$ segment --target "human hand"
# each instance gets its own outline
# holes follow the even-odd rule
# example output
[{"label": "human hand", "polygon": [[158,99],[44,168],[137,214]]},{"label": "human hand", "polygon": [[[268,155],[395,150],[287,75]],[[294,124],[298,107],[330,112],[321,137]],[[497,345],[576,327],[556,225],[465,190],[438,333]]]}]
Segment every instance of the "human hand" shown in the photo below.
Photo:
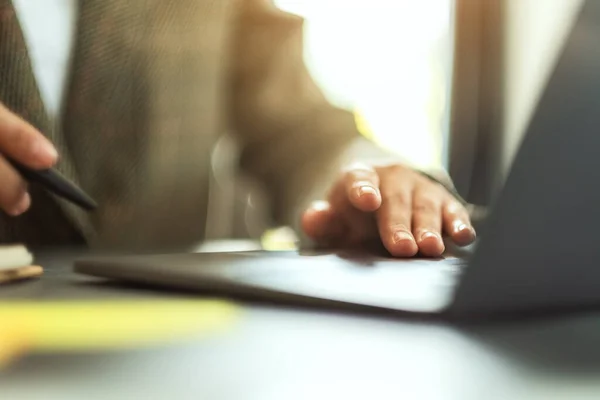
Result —
[{"label": "human hand", "polygon": [[472,243],[476,237],[467,211],[459,201],[440,184],[409,168],[399,164],[377,167],[356,164],[345,170],[332,187],[327,201],[315,202],[302,216],[302,227],[305,233],[319,244],[338,247],[354,247],[380,239],[387,250],[395,257],[411,257],[419,253],[425,256],[436,257],[441,255],[445,249],[441,234],[446,234],[458,245],[462,246]]},{"label": "human hand", "polygon": [[52,167],[56,162],[58,157],[57,152],[52,144],[34,127],[9,110],[0,102],[0,208],[13,217],[23,213],[30,207],[31,199],[27,190],[27,184],[12,166],[6,157],[34,169],[44,169]]}]

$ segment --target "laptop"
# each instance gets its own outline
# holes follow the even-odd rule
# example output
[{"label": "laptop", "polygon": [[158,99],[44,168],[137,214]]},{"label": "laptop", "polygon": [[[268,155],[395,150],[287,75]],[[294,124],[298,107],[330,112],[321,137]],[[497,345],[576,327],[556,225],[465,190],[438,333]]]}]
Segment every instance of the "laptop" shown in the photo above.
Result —
[{"label": "laptop", "polygon": [[204,253],[91,257],[76,261],[75,270],[80,273],[167,288],[233,296],[253,297],[281,302],[301,302],[319,305],[346,305],[412,313],[459,316],[485,316],[504,313],[600,306],[600,45],[600,1],[587,1],[580,12],[534,114],[502,191],[498,197],[474,251],[467,259],[422,259],[404,260],[364,256],[344,252],[285,255],[264,253]]}]

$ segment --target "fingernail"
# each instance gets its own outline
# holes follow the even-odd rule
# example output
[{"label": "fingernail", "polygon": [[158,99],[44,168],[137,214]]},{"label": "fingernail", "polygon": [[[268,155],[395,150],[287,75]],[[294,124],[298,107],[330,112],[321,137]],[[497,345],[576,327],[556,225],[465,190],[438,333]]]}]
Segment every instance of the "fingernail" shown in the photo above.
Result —
[{"label": "fingernail", "polygon": [[420,235],[421,240],[424,240],[429,238],[433,238],[440,239],[439,235],[436,234],[436,233],[429,231],[425,231]]},{"label": "fingernail", "polygon": [[359,197],[368,194],[375,195],[376,197],[377,193],[377,190],[374,188],[370,186],[360,186],[358,190]]},{"label": "fingernail", "polygon": [[470,231],[474,231],[473,230],[470,226],[465,223],[461,221],[456,221],[454,224],[454,231],[458,233],[466,230]]},{"label": "fingernail", "polygon": [[24,213],[29,207],[31,203],[31,199],[29,194],[25,193],[18,203],[12,210],[10,213],[13,216],[18,216]]},{"label": "fingernail", "polygon": [[413,241],[413,236],[409,233],[405,231],[399,231],[395,232],[393,237],[393,241],[395,244],[406,241]]},{"label": "fingernail", "polygon": [[55,161],[58,157],[58,153],[54,146],[50,142],[46,140],[37,140],[33,146],[32,152],[34,157],[49,158]]}]

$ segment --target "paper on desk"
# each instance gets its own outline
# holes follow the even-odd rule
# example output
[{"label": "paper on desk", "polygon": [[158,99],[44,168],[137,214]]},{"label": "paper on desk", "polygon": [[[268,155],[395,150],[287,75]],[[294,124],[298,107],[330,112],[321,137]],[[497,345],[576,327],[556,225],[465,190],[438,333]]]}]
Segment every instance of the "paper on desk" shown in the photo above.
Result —
[{"label": "paper on desk", "polygon": [[23,337],[17,329],[10,329],[6,326],[2,325],[0,328],[0,369],[19,356],[27,350],[25,342],[22,339]]},{"label": "paper on desk", "polygon": [[216,333],[233,323],[237,314],[235,306],[224,301],[210,300],[187,300],[149,301],[138,300],[134,301],[81,301],[27,302],[0,302],[0,365],[22,351],[62,352],[110,350],[143,347],[199,337],[204,334]]}]

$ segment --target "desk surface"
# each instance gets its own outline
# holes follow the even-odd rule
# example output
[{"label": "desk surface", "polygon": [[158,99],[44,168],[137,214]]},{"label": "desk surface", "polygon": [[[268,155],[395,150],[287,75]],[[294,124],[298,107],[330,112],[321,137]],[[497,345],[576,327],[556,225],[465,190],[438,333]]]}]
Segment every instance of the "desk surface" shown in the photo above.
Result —
[{"label": "desk surface", "polygon": [[[97,355],[29,356],[0,374],[0,397],[4,399],[85,400],[108,399],[241,399],[245,400],[296,399],[441,399],[445,400],[514,399],[599,399],[600,392],[600,316],[591,314],[564,316],[541,320],[463,327],[443,323],[408,321],[397,318],[280,307],[245,303],[238,328],[224,335],[195,343],[143,351]],[[71,268],[74,252],[64,252],[41,257],[48,273],[38,281],[0,288],[0,299],[103,298],[148,298],[185,296],[100,284],[97,280],[73,274]]]}]

